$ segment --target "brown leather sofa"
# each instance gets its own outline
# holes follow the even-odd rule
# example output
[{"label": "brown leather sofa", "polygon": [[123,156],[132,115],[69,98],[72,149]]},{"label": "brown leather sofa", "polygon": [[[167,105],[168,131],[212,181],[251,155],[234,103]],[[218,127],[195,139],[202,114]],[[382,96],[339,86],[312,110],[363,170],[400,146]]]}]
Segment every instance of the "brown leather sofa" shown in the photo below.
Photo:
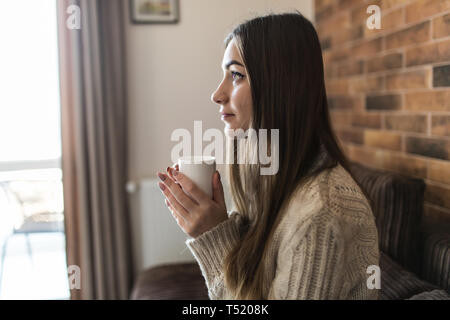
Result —
[{"label": "brown leather sofa", "polygon": [[[353,162],[352,170],[356,178],[367,191],[371,198],[379,234],[381,281],[380,299],[385,300],[433,300],[450,299],[450,225],[444,222],[433,225],[425,225],[422,220],[425,185],[421,179],[415,179],[398,174],[369,168]],[[155,300],[205,300],[209,299],[204,279],[197,263],[181,263],[155,266],[144,271],[140,274],[134,286],[130,298],[137,300],[148,299]]]}]

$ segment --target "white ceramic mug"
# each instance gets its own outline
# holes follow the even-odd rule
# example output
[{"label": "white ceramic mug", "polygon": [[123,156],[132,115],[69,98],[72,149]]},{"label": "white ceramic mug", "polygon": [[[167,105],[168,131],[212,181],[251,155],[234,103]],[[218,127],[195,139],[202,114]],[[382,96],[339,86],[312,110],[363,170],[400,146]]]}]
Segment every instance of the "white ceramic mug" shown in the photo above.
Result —
[{"label": "white ceramic mug", "polygon": [[182,157],[178,159],[179,171],[184,174],[188,177],[202,190],[212,199],[213,195],[212,178],[216,170],[216,166],[215,157],[209,156],[190,156],[186,157]]}]

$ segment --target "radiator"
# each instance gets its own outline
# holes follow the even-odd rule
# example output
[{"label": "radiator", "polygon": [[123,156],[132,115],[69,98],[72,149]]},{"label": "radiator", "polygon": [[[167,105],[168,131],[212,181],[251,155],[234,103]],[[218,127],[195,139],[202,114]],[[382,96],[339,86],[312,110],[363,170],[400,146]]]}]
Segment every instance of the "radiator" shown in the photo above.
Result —
[{"label": "radiator", "polygon": [[189,262],[196,261],[184,242],[190,237],[183,232],[174,219],[165,204],[163,195],[158,186],[158,179],[144,179],[138,182],[128,182],[127,189],[129,194],[132,217],[132,227],[134,252],[136,260],[136,273],[148,268],[157,265],[169,263]]}]

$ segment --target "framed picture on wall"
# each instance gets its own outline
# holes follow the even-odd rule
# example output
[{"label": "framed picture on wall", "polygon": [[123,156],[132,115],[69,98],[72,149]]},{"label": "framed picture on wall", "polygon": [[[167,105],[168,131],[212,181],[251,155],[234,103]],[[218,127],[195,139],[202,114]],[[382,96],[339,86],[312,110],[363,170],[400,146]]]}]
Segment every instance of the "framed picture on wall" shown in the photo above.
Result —
[{"label": "framed picture on wall", "polygon": [[135,23],[176,23],[179,19],[179,15],[178,0],[130,0],[130,8],[131,20]]}]

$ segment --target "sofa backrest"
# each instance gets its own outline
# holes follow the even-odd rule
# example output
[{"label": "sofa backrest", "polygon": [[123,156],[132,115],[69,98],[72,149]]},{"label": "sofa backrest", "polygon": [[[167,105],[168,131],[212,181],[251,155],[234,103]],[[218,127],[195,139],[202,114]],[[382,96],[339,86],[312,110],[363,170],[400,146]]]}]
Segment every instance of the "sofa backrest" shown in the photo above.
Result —
[{"label": "sofa backrest", "polygon": [[422,264],[422,270],[421,277],[426,280],[436,285],[450,293],[450,228],[447,226],[446,232],[439,232],[426,234],[424,241],[424,258]]},{"label": "sofa backrest", "polygon": [[357,163],[351,163],[351,170],[357,181],[365,190],[370,198],[374,215],[375,215],[379,238],[379,246],[380,250],[387,254],[402,266],[416,273],[420,273],[421,265],[419,250],[420,225],[423,209],[423,204],[425,187],[425,183],[420,179],[411,178],[400,174],[369,168]]}]

